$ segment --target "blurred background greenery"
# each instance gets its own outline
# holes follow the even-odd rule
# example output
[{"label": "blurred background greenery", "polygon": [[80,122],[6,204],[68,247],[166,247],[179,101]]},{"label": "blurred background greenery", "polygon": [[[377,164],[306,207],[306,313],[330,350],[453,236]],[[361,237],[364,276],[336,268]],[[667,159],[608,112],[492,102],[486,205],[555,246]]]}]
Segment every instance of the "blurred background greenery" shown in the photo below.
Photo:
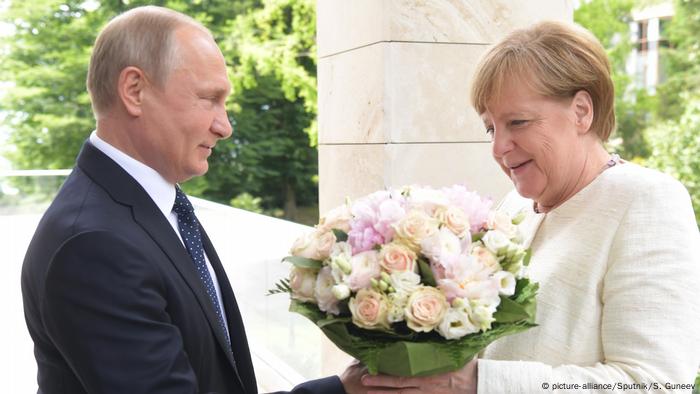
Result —
[{"label": "blurred background greenery", "polygon": [[[166,6],[191,15],[210,28],[221,47],[227,60],[234,89],[229,102],[229,115],[234,127],[233,137],[218,144],[210,160],[210,172],[183,185],[188,193],[214,201],[307,224],[317,222],[318,181],[317,168],[315,5],[314,0],[192,0],[137,1],[53,0],[0,1],[0,145],[8,167],[15,169],[71,169],[77,152],[94,127],[85,81],[90,50],[99,28],[108,20],[126,9],[145,4]],[[676,15],[663,23],[663,46],[660,53],[662,77],[653,90],[638,84],[625,66],[636,44],[630,34],[633,9],[660,3],[653,0],[582,0],[577,3],[574,20],[592,31],[606,47],[612,61],[616,93],[617,131],[609,145],[624,158],[668,172],[685,184],[691,194],[696,212],[700,212],[700,159],[700,0],[672,0]],[[42,187],[15,177],[0,190],[0,200],[13,198],[6,190],[31,189],[40,196]]]}]

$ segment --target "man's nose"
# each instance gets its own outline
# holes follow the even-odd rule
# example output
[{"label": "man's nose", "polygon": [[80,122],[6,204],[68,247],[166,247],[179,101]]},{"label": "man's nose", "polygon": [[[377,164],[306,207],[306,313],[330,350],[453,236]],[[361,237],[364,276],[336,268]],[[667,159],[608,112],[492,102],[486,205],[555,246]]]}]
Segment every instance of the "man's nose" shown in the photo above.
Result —
[{"label": "man's nose", "polygon": [[227,113],[225,109],[224,109],[217,114],[213,121],[211,129],[215,134],[219,135],[220,139],[225,139],[231,136],[233,129],[232,125],[228,117]]}]

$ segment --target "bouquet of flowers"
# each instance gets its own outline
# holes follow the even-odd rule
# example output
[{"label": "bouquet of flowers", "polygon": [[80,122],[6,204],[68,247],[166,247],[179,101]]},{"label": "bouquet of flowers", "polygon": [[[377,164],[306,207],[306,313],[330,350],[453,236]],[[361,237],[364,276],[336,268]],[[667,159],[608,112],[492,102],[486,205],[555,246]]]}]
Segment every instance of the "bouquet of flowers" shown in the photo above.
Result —
[{"label": "bouquet of flowers", "polygon": [[517,226],[525,214],[513,217],[492,208],[492,202],[459,185],[441,189],[414,186],[377,192],[336,208],[323,217],[313,231],[298,238],[291,248],[291,256],[282,259],[293,265],[289,278],[279,282],[270,294],[286,292],[291,294],[290,310],[301,314],[313,321],[339,348],[362,362],[372,374],[381,373],[402,376],[423,376],[459,369],[492,341],[503,336],[519,332],[534,326],[536,284],[529,281],[525,273],[530,251],[522,246],[522,239]]}]

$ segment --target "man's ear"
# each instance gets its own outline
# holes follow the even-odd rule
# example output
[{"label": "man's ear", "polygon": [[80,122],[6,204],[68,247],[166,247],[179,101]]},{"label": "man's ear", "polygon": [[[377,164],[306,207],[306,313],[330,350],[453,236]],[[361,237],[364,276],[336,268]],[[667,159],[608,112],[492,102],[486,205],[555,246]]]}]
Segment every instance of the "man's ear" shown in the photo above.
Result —
[{"label": "man's ear", "polygon": [[143,71],[136,67],[130,66],[123,69],[120,74],[117,84],[117,90],[120,100],[129,114],[136,117],[142,115],[142,104],[143,94],[148,82]]},{"label": "man's ear", "polygon": [[575,123],[579,134],[585,134],[590,131],[593,120],[594,110],[591,96],[586,90],[579,90],[574,96],[571,104],[575,115]]}]

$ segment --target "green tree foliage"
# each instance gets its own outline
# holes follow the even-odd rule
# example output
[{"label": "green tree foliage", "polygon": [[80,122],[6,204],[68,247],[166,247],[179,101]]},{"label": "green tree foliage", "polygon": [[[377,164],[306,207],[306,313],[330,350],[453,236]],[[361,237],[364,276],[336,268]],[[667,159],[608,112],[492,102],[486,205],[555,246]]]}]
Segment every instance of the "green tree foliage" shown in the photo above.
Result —
[{"label": "green tree foliage", "polygon": [[684,111],[685,106],[683,92],[700,92],[700,42],[698,34],[700,33],[700,0],[674,0],[674,6],[675,14],[668,26],[667,35],[671,45],[661,51],[662,66],[667,76],[665,83],[659,87],[659,114],[664,119],[678,119]]},{"label": "green tree foliage", "polygon": [[652,149],[652,156],[648,159],[647,164],[673,176],[684,184],[691,195],[696,214],[696,220],[700,221],[700,94],[685,99],[686,103],[683,113],[679,119],[660,123],[647,130]]},{"label": "green tree foliage", "polygon": [[298,204],[316,204],[317,188],[314,179],[317,169],[315,142],[316,86],[315,71],[315,23],[314,2],[310,0],[176,0],[152,2],[136,1],[33,0],[29,1],[12,1],[0,20],[15,26],[15,36],[0,45],[0,81],[13,81],[0,106],[0,111],[6,114],[5,125],[11,131],[4,154],[19,169],[49,168],[70,168],[82,144],[94,127],[85,81],[91,47],[98,31],[109,19],[130,8],[146,4],[157,4],[181,11],[196,18],[210,29],[221,46],[230,68],[234,89],[229,105],[235,136],[219,145],[210,159],[210,171],[205,177],[194,179],[183,186],[188,192],[223,203],[244,192],[262,197],[262,206],[268,209],[286,207],[289,218]]},{"label": "green tree foliage", "polygon": [[626,61],[632,49],[629,24],[633,7],[640,2],[632,0],[592,0],[587,2],[583,2],[574,14],[574,20],[591,31],[601,42],[606,49],[611,64],[613,81],[615,88],[615,109],[617,124],[616,133],[613,137],[619,138],[612,148],[616,150],[625,158],[629,160],[640,160],[649,155],[649,150],[643,131],[654,119],[653,115],[656,104],[655,98],[647,94],[644,89],[638,89],[633,86],[632,76],[628,75],[625,68]]}]

